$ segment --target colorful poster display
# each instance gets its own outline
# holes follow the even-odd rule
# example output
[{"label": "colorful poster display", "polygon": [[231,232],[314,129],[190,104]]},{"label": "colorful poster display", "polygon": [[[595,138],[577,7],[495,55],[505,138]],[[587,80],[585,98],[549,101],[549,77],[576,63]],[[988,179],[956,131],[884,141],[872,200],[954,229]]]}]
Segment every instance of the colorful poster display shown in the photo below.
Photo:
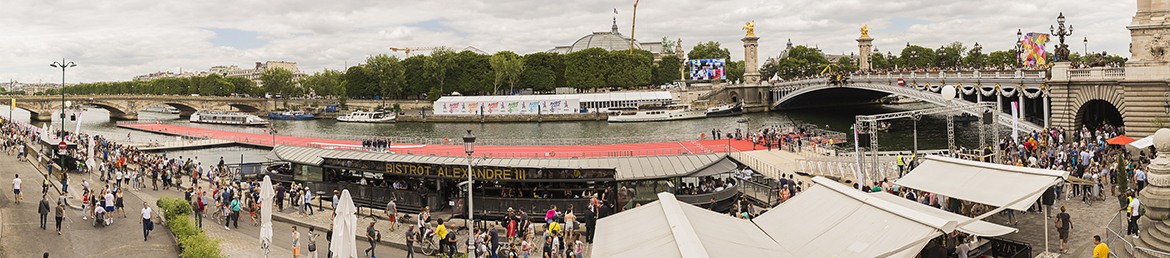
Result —
[{"label": "colorful poster display", "polygon": [[1018,59],[1022,65],[1029,67],[1037,67],[1046,64],[1045,56],[1046,52],[1045,48],[1049,40],[1049,34],[1043,33],[1036,33],[1032,32],[1027,34],[1020,42],[1023,47],[1023,51],[1019,54]]}]

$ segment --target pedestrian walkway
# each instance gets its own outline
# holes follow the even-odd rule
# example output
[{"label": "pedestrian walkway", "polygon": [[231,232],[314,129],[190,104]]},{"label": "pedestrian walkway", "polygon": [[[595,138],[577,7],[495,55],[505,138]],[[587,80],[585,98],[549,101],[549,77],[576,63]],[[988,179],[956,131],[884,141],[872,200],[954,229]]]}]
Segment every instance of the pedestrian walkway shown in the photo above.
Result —
[{"label": "pedestrian walkway", "polygon": [[[1099,235],[1105,240],[1105,229],[1110,219],[1119,212],[1118,199],[1114,196],[1109,196],[1109,192],[1105,191],[1105,201],[1094,201],[1091,205],[1081,201],[1080,196],[1072,197],[1065,199],[1057,200],[1051,218],[1042,212],[1016,213],[1018,224],[1014,225],[1009,223],[1006,215],[998,214],[987,219],[987,221],[1011,227],[1016,227],[1019,231],[1001,237],[1008,239],[1029,243],[1032,247],[1032,256],[1040,255],[1045,249],[1045,227],[1047,227],[1048,251],[1054,253],[1060,253],[1060,243],[1056,229],[1054,225],[1055,217],[1059,212],[1062,205],[1066,207],[1074,226],[1069,233],[1068,252],[1058,257],[1092,257],[1093,241],[1093,235]],[[1068,185],[1064,188],[1068,192]]]}]

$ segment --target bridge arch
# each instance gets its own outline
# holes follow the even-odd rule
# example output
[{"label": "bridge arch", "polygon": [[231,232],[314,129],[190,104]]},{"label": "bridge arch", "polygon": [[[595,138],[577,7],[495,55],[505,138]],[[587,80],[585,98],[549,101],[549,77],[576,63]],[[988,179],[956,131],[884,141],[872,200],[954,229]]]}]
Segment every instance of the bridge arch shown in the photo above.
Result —
[{"label": "bridge arch", "polygon": [[1123,116],[1120,109],[1110,102],[1103,100],[1095,99],[1082,104],[1077,110],[1075,121],[1076,129],[1082,126],[1086,126],[1093,129],[1105,124],[1116,126],[1124,126]]}]

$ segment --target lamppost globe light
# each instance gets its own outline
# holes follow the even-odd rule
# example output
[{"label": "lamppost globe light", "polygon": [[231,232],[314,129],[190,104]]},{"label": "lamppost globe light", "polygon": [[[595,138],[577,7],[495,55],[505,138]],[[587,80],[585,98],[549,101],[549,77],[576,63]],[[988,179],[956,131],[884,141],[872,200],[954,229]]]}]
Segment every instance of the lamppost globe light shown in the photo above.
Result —
[{"label": "lamppost globe light", "polygon": [[1065,21],[1065,17],[1064,17],[1062,12],[1060,12],[1058,17],[1057,20],[1058,18],[1058,23],[1062,23],[1062,25]]},{"label": "lamppost globe light", "polygon": [[464,142],[465,152],[469,155],[471,155],[474,151],[474,145],[476,138],[475,136],[471,134],[471,130],[467,130],[468,134],[463,137]]}]

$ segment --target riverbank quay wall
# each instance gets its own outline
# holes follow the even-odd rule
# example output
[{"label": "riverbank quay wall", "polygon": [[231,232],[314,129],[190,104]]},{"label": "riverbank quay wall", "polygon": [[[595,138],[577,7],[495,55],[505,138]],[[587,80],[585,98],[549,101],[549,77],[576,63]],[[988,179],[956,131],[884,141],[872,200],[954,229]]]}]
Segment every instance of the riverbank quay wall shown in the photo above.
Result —
[{"label": "riverbank quay wall", "polygon": [[607,113],[594,113],[552,114],[508,114],[486,115],[425,115],[406,113],[398,115],[397,121],[402,122],[542,122],[565,121],[605,121],[609,118]]}]

